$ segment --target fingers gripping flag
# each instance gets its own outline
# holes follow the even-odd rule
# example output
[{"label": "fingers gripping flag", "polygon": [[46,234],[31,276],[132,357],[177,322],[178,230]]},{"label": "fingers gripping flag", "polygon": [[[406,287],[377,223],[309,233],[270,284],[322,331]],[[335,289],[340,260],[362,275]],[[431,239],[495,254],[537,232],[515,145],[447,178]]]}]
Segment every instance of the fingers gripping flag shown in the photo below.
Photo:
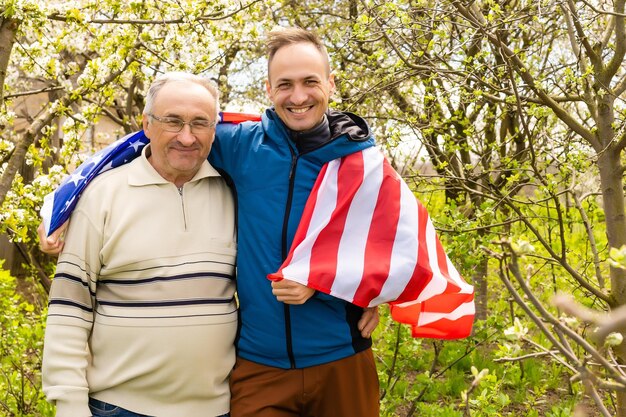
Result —
[{"label": "fingers gripping flag", "polygon": [[[142,149],[149,141],[142,130],[125,136],[104,148],[86,160],[69,176],[65,179],[54,192],[45,196],[43,206],[40,212],[47,235],[49,235],[61,226],[64,222],[68,220],[82,192],[92,179],[99,174],[129,162],[141,154]],[[261,121],[260,115],[237,113],[221,112],[219,123],[240,123],[246,121]]]},{"label": "fingers gripping flag", "polygon": [[390,165],[377,148],[368,149],[330,162],[324,166],[307,202],[288,257],[277,272],[267,277],[272,280],[289,279],[363,307],[389,303],[393,320],[412,325],[412,336],[451,339],[467,337],[471,331],[474,315],[474,288],[463,280],[445,253],[426,210],[414,196],[407,185]]}]

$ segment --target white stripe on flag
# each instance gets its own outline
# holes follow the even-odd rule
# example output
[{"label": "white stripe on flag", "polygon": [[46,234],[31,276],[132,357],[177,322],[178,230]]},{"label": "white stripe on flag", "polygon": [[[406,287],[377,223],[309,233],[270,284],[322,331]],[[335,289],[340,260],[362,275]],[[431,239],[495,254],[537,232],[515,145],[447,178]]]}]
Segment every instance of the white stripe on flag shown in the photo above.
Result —
[{"label": "white stripe on flag", "polygon": [[475,306],[473,300],[462,304],[451,312],[447,313],[442,313],[422,312],[419,316],[417,326],[423,326],[442,319],[452,320],[456,320],[463,317],[475,314]]},{"label": "white stripe on flag", "polygon": [[422,302],[440,294],[444,293],[447,286],[447,282],[440,269],[438,261],[437,244],[437,239],[436,232],[430,218],[428,218],[426,226],[426,242],[429,261],[429,265],[432,271],[432,277],[417,299],[418,302]]},{"label": "white stripe on flag", "polygon": [[382,288],[379,296],[372,300],[370,306],[377,305],[394,300],[402,293],[407,285],[411,280],[417,262],[418,250],[418,212],[417,201],[415,197],[404,181],[401,181],[400,212],[390,263],[389,275],[386,280]]},{"label": "white stripe on flag", "polygon": [[48,235],[50,228],[50,224],[52,217],[52,213],[54,196],[54,192],[51,192],[44,197],[44,202],[40,211],[40,215],[42,218],[44,225],[46,235]]},{"label": "white stripe on flag", "polygon": [[[336,276],[341,279],[335,279],[332,289],[332,294],[344,299],[352,301],[363,277],[365,253],[369,232],[383,177],[382,162],[383,156],[378,149],[373,147],[362,151],[363,167],[363,182],[355,194],[346,217],[346,221],[338,249],[337,270]],[[367,151],[372,155],[366,155]]]}]

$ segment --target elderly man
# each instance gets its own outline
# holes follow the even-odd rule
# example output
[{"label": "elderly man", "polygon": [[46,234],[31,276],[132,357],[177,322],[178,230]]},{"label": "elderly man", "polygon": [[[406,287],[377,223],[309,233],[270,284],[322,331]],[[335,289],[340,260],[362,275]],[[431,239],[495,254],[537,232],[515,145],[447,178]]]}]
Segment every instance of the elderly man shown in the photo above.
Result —
[{"label": "elderly man", "polygon": [[48,399],[56,403],[57,417],[122,416],[204,417],[228,415],[230,399],[228,378],[235,361],[234,341],[237,329],[234,275],[236,247],[233,195],[219,174],[206,160],[214,139],[219,104],[217,87],[207,79],[185,73],[169,73],[157,79],[150,87],[143,116],[143,129],[150,142],[139,158],[124,166],[99,176],[84,193],[73,214],[51,291],[43,360],[43,386]]}]

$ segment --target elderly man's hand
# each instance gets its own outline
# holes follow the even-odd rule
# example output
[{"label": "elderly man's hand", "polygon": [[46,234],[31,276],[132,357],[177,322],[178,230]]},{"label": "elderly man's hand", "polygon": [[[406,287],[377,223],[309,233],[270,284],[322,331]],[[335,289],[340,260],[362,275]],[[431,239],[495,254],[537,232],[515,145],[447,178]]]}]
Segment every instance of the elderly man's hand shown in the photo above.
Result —
[{"label": "elderly man's hand", "polygon": [[308,287],[293,281],[287,279],[283,279],[280,281],[272,281],[272,293],[276,296],[277,300],[289,304],[303,304],[314,295],[315,291],[314,289]]},{"label": "elderly man's hand", "polygon": [[37,230],[39,238],[39,244],[41,251],[49,255],[58,255],[62,251],[64,244],[64,235],[69,223],[69,219],[61,226],[56,230],[49,236],[46,236],[43,221],[39,226]]}]

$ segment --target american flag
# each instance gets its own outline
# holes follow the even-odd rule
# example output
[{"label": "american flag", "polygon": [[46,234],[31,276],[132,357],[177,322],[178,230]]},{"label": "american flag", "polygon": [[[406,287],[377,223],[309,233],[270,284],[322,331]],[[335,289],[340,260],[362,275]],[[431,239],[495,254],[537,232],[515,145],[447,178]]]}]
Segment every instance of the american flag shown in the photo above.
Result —
[{"label": "american flag", "polygon": [[389,302],[393,320],[412,325],[412,336],[447,339],[466,338],[471,332],[475,310],[473,287],[465,282],[445,253],[426,210],[377,148],[368,149],[330,162],[323,167],[308,200],[288,256],[278,271],[267,276],[273,281],[286,278],[363,307],[370,307]]},{"label": "american flag", "polygon": [[[47,235],[49,235],[61,226],[64,222],[68,220],[83,190],[95,176],[129,162],[141,154],[141,150],[149,141],[142,131],[124,136],[93,155],[80,165],[70,176],[66,177],[55,191],[45,196],[44,203],[40,212]],[[221,112],[219,123],[240,123],[246,121],[257,121],[261,120],[259,115],[241,113]]]}]

